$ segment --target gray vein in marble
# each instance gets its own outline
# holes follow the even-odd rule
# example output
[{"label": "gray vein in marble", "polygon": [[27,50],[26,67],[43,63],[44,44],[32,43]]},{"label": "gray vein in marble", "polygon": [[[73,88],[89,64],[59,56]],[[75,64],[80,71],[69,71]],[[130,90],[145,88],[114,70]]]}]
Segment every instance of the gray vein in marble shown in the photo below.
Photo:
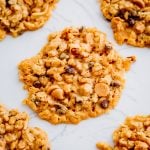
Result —
[{"label": "gray vein in marble", "polygon": [[124,118],[128,116],[126,113],[119,109],[115,108],[114,111],[119,112]]},{"label": "gray vein in marble", "polygon": [[139,102],[135,99],[137,98],[135,98],[128,93],[126,92],[124,93],[127,98],[130,98],[127,100],[130,100],[136,103],[137,103]]},{"label": "gray vein in marble", "polygon": [[53,138],[52,139],[51,141],[53,142],[58,138],[64,135],[65,132],[67,128],[67,125],[64,125],[64,126],[60,132]]},{"label": "gray vein in marble", "polygon": [[[58,12],[54,12],[56,13],[53,15],[53,19],[54,18],[58,20],[61,19],[65,22],[69,23],[73,22],[71,20],[65,17],[59,13]],[[58,17],[60,19],[55,18]]]}]

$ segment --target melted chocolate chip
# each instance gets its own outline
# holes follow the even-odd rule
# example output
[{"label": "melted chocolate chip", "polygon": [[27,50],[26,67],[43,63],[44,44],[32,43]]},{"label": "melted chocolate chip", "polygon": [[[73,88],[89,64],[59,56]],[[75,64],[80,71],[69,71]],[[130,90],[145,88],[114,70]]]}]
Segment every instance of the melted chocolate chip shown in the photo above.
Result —
[{"label": "melted chocolate chip", "polygon": [[74,74],[75,73],[75,69],[73,67],[69,66],[68,65],[65,69],[65,72],[70,74]]},{"label": "melted chocolate chip", "polygon": [[112,82],[111,82],[110,86],[115,87],[120,87],[120,83],[118,81],[114,81]]},{"label": "melted chocolate chip", "polygon": [[42,83],[41,85],[40,81],[35,81],[33,84],[34,87],[37,88],[41,88],[42,87]]},{"label": "melted chocolate chip", "polygon": [[[125,20],[129,25],[129,26],[133,26],[134,25],[136,20],[139,20],[139,17],[137,11],[133,10],[129,11],[130,10],[121,9],[123,10],[120,10],[116,16],[119,16],[120,18]],[[126,19],[125,15],[127,11],[128,12],[128,16]]]},{"label": "melted chocolate chip", "polygon": [[109,101],[107,100],[103,100],[100,104],[101,108],[106,109],[107,109],[109,105]]},{"label": "melted chocolate chip", "polygon": [[9,0],[6,0],[6,7],[10,7]]}]

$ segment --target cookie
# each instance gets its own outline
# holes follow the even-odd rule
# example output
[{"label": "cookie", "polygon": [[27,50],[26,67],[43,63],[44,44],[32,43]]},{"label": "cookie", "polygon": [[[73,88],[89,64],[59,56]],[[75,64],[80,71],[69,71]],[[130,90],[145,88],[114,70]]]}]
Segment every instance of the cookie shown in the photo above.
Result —
[{"label": "cookie", "polygon": [[39,1],[35,0],[0,0],[0,40],[4,39],[5,38],[7,34],[11,35],[14,37],[15,37],[21,34],[26,31],[36,30],[37,29],[43,26],[48,19],[51,14],[51,13],[54,8],[54,7],[58,0],[43,0]]},{"label": "cookie", "polygon": [[91,117],[95,117],[106,112],[115,107],[121,95],[122,90],[124,86],[124,73],[129,69],[131,64],[135,61],[135,57],[131,57],[123,58],[115,51],[111,43],[107,41],[105,34],[99,31],[95,28],[75,28],[71,27],[67,28],[60,32],[54,33],[49,36],[48,43],[44,47],[39,53],[39,54],[29,59],[22,61],[19,65],[19,75],[20,79],[24,84],[24,88],[29,91],[28,97],[23,102],[33,109],[41,118],[46,120],[54,124],[63,123],[78,123],[82,120]]},{"label": "cookie", "polygon": [[101,8],[102,12],[106,19],[109,19],[107,20],[111,21],[111,26],[113,30],[114,34],[114,37],[118,43],[119,44],[127,43],[128,44],[133,46],[142,47],[150,47],[150,0],[100,0],[101,4]]},{"label": "cookie", "polygon": [[150,148],[150,115],[146,115],[148,116],[138,116],[130,117],[126,118],[125,122],[116,130],[114,131],[113,135],[114,147],[112,147],[105,143],[97,143],[97,147],[101,150],[149,150]]},{"label": "cookie", "polygon": [[4,107],[5,106],[0,105],[0,150],[42,150],[50,150],[50,148],[48,144],[48,138],[45,132],[39,128],[35,127],[28,127],[28,123],[29,117],[25,112],[19,112],[18,110],[12,109],[14,110],[9,110]]}]

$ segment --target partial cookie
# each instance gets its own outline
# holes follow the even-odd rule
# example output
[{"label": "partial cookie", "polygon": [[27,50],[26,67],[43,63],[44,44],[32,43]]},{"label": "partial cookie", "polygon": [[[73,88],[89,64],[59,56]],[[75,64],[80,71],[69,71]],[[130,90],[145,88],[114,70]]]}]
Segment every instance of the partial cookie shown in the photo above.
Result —
[{"label": "partial cookie", "polygon": [[29,118],[27,114],[23,112],[19,112],[16,110],[8,110],[4,107],[1,104],[0,107],[0,150],[41,150],[50,150],[50,148],[48,144],[48,138],[45,132],[39,128],[35,127],[34,128],[28,127],[28,122]]},{"label": "partial cookie", "polygon": [[19,74],[20,80],[24,83],[24,87],[29,93],[28,98],[23,102],[32,108],[43,119],[55,124],[62,123],[77,123],[84,119],[91,117],[95,117],[106,112],[115,107],[121,95],[124,84],[124,73],[129,69],[131,64],[135,61],[135,57],[131,57],[123,58],[115,51],[111,43],[108,42],[105,34],[99,31],[95,28],[67,28],[63,30],[63,31],[51,34],[47,43],[37,56],[25,60],[20,63],[19,68]]},{"label": "partial cookie", "polygon": [[150,47],[150,0],[100,0],[101,4],[101,9],[103,14],[106,18],[107,19],[111,21],[111,25],[114,33],[114,36],[116,40],[118,43],[119,44],[127,43],[127,44],[140,47]]},{"label": "partial cookie", "polygon": [[128,117],[125,121],[113,134],[114,147],[112,147],[109,145],[105,143],[99,142],[101,143],[97,143],[97,148],[101,150],[149,150],[150,148],[150,115],[146,116],[140,116]]},{"label": "partial cookie", "polygon": [[21,34],[26,31],[33,30],[35,30],[43,26],[48,19],[51,14],[54,7],[58,0],[0,0],[0,40],[4,39],[7,34],[9,34],[15,37]]}]

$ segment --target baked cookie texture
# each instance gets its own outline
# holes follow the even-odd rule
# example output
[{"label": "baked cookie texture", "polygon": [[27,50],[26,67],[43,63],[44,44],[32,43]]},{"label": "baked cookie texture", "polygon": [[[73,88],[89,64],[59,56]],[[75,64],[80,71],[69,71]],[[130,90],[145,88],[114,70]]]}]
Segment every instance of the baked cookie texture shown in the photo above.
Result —
[{"label": "baked cookie texture", "polygon": [[45,132],[39,128],[35,127],[28,127],[28,123],[29,117],[25,112],[19,112],[19,111],[14,109],[10,110],[6,109],[4,106],[0,105],[0,150],[50,150],[50,148],[48,142],[48,138]]},{"label": "baked cookie texture", "polygon": [[111,43],[107,41],[105,34],[99,31],[95,28],[84,28],[86,27],[79,28],[69,27],[60,32],[57,32],[49,35],[48,42],[44,47],[39,53],[39,54],[29,59],[22,61],[19,65],[19,75],[20,79],[24,84],[24,88],[29,91],[28,97],[23,102],[33,109],[41,118],[46,120],[54,124],[63,123],[78,123],[82,120],[91,117],[95,117],[106,112],[115,107],[121,95],[122,90],[124,86],[124,75],[125,71],[129,70],[131,64],[135,61],[135,56],[131,57],[123,58],[115,51]]},{"label": "baked cookie texture", "polygon": [[54,9],[55,5],[58,1],[59,0],[0,0],[0,40],[4,39],[5,38],[7,34],[11,35],[14,37],[15,37],[21,34],[26,31],[36,30],[37,29],[43,26],[48,19],[51,14],[53,9]]},{"label": "baked cookie texture", "polygon": [[118,129],[114,131],[113,135],[114,147],[112,147],[106,143],[100,142],[101,143],[97,143],[97,148],[101,150],[149,150],[150,148],[150,115],[146,115],[148,116],[141,116],[127,117],[125,121]]},{"label": "baked cookie texture", "polygon": [[119,44],[127,43],[128,44],[133,46],[142,47],[150,47],[150,0],[99,0],[101,4],[101,8],[102,12],[106,19],[109,19],[107,20],[111,21],[111,26],[113,30],[114,34],[114,37],[118,43]]}]

